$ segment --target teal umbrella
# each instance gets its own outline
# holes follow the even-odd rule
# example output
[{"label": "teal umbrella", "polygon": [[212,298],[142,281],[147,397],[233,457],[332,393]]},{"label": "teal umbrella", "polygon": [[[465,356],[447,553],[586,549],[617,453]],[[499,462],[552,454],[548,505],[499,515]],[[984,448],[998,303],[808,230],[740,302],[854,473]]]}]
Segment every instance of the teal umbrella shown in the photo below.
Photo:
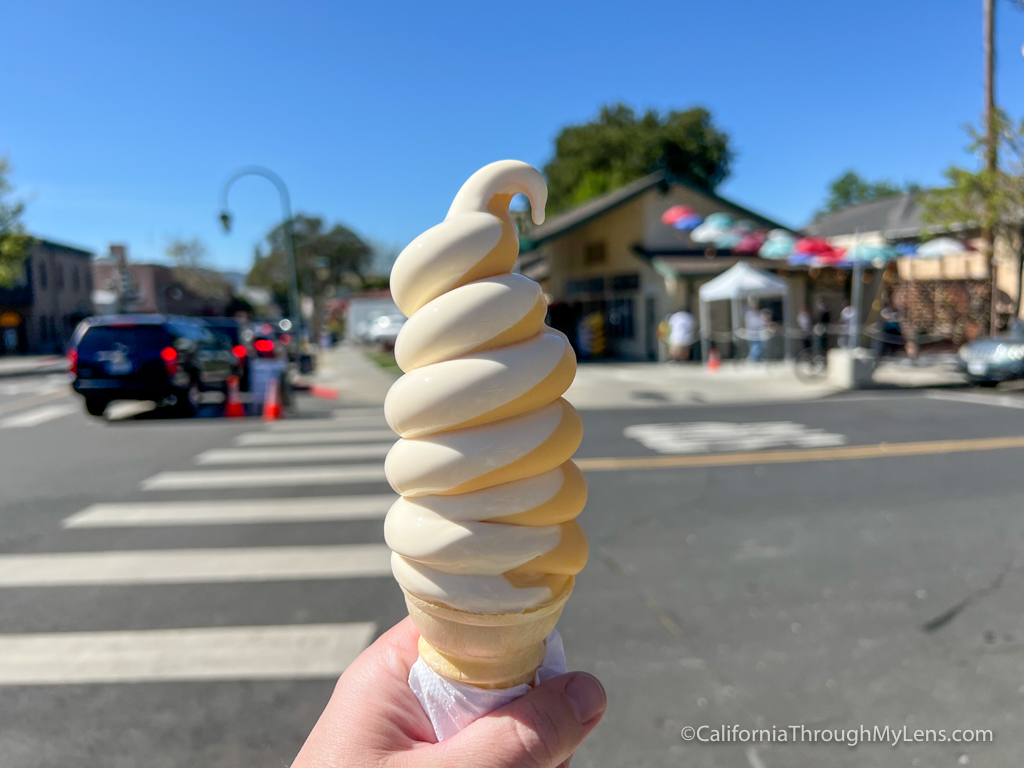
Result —
[{"label": "teal umbrella", "polygon": [[888,245],[869,245],[864,244],[857,245],[847,250],[842,260],[844,262],[852,263],[856,262],[871,263],[875,263],[880,262],[884,263],[898,259],[903,255],[895,247]]}]

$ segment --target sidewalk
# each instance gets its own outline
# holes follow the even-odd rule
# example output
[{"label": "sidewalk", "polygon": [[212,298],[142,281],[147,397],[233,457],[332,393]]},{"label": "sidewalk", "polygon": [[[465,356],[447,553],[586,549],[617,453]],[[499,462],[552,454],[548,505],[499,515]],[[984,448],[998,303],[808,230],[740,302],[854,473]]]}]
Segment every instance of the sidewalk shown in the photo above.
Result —
[{"label": "sidewalk", "polygon": [[[579,409],[647,408],[660,406],[773,402],[794,402],[821,398],[843,391],[824,380],[808,384],[797,379],[790,363],[776,362],[754,364],[726,361],[716,373],[699,364],[635,363],[579,363],[576,379],[564,397]],[[321,353],[318,371],[310,380],[314,394],[337,398],[345,404],[378,405],[383,403],[388,389],[396,378],[367,358],[361,347],[340,345]],[[873,389],[921,388],[959,386],[965,383],[951,360],[936,359],[912,365],[906,360],[884,361],[875,372]]]},{"label": "sidewalk", "polygon": [[66,372],[68,367],[68,363],[65,357],[57,355],[42,355],[38,356],[0,356],[0,378],[36,374]]},{"label": "sidewalk", "polygon": [[363,349],[347,342],[319,352],[317,369],[307,380],[313,395],[337,400],[344,405],[383,405],[387,392],[396,378],[367,357]]}]

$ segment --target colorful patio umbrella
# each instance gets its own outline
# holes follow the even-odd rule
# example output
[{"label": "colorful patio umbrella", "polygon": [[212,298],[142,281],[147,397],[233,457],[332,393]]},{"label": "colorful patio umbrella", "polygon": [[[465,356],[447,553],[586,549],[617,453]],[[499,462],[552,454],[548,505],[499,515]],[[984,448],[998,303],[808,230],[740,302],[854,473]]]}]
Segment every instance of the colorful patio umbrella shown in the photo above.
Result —
[{"label": "colorful patio umbrella", "polygon": [[733,219],[730,215],[723,212],[715,212],[707,216],[704,223],[710,227],[722,230],[731,230],[734,225]]},{"label": "colorful patio umbrella", "polygon": [[661,216],[661,220],[666,226],[670,226],[674,225],[676,221],[684,217],[693,216],[695,212],[689,207],[681,205],[674,205],[667,209]]},{"label": "colorful patio umbrella", "polygon": [[765,242],[758,251],[758,255],[763,258],[770,259],[784,259],[790,256],[793,251],[796,240],[792,235],[784,230],[778,229],[769,231]]},{"label": "colorful patio umbrella", "polygon": [[671,225],[674,229],[681,231],[691,231],[701,224],[703,220],[701,216],[697,214],[691,214],[676,219]]},{"label": "colorful patio umbrella", "polygon": [[917,249],[916,256],[920,258],[939,258],[943,256],[966,253],[970,250],[961,242],[952,238],[946,237],[940,237],[920,245]]},{"label": "colorful patio umbrella", "polygon": [[703,223],[698,226],[690,233],[690,237],[694,242],[703,243],[712,243],[717,241],[727,230],[712,225],[709,221],[711,217],[710,215]]},{"label": "colorful patio umbrella", "polygon": [[846,251],[842,261],[850,263],[859,262],[869,263],[888,262],[900,258],[902,254],[894,247],[889,245],[872,245],[862,244],[853,247]]},{"label": "colorful patio umbrella", "polygon": [[744,235],[737,244],[733,246],[733,252],[739,254],[757,254],[767,239],[767,232],[764,230],[758,230]]}]

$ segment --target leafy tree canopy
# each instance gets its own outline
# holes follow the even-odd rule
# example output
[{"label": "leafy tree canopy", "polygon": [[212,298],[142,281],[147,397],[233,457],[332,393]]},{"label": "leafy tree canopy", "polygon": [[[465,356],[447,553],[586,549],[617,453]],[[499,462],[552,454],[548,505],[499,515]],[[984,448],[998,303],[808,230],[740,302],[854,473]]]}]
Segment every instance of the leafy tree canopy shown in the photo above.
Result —
[{"label": "leafy tree canopy", "polygon": [[[336,287],[349,278],[355,278],[360,287],[373,260],[373,250],[360,236],[343,225],[336,224],[328,228],[322,218],[298,214],[292,221],[297,269],[300,291],[307,291],[312,286],[317,293]],[[250,285],[267,288],[280,298],[288,295],[289,273],[284,239],[286,235],[283,225],[278,225],[267,235],[269,250],[265,253],[257,251],[248,279]]]},{"label": "leafy tree canopy", "polygon": [[10,199],[13,188],[9,180],[10,167],[7,158],[0,157],[0,287],[14,287],[23,276],[23,264],[30,250],[31,239],[25,232],[21,219],[24,209],[24,202]]},{"label": "leafy tree canopy", "polygon": [[897,184],[887,180],[868,181],[855,171],[849,170],[837,177],[829,184],[828,195],[824,208],[818,212],[818,216],[836,211],[856,204],[917,191],[921,188],[915,183]]},{"label": "leafy tree canopy", "polygon": [[682,111],[671,111],[663,115],[652,109],[639,116],[628,106],[617,104],[603,107],[597,119],[584,124],[565,127],[555,139],[555,156],[544,168],[549,190],[548,208],[550,212],[558,212],[614,189],[661,168],[704,189],[712,190],[729,175],[733,155],[729,148],[728,136],[714,125],[709,111],[700,107]]},{"label": "leafy tree canopy", "polygon": [[[944,173],[948,186],[928,191],[923,200],[925,220],[947,230],[963,228],[989,230],[994,239],[999,239],[1015,254],[1017,271],[1017,310],[1015,314],[1019,314],[1024,263],[1024,120],[1016,123],[1000,110],[995,116],[998,164],[994,170],[988,169],[986,161],[986,140],[984,130],[969,126],[967,130],[970,137],[968,151],[976,157],[977,165],[975,169],[952,164]],[[996,290],[993,272],[992,277],[993,299]]]}]

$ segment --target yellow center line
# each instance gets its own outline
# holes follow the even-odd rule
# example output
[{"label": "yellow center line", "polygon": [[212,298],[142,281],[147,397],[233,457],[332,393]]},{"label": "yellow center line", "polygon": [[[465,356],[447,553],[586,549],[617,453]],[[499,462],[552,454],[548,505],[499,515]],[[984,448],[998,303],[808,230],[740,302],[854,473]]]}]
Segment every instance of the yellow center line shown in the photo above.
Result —
[{"label": "yellow center line", "polygon": [[9,403],[0,407],[0,414],[15,410],[62,397],[70,395],[72,391],[69,387],[60,389],[55,391],[33,396]]},{"label": "yellow center line", "polygon": [[674,456],[654,456],[611,458],[583,458],[574,461],[581,470],[593,472],[638,469],[718,467],[760,464],[779,464],[929,455],[1024,448],[1024,436],[877,444],[806,449],[794,449]]}]

